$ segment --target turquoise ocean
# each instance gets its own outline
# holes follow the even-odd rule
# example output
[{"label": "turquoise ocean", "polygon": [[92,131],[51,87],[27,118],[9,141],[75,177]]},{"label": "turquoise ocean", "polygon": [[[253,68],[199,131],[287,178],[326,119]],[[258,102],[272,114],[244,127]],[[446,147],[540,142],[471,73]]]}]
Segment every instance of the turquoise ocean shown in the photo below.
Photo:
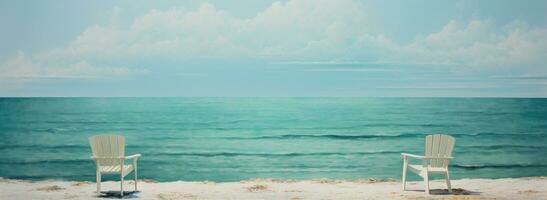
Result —
[{"label": "turquoise ocean", "polygon": [[254,178],[310,179],[319,178],[345,179],[374,178],[389,178],[400,179],[402,164],[400,152],[423,154],[424,136],[433,133],[445,133],[453,135],[457,140],[450,168],[452,178],[494,178],[536,176],[547,176],[547,99],[507,98],[0,98],[0,177],[37,180],[46,179],[81,180],[95,180],[94,164],[90,159],[89,136],[97,134],[120,134],[126,137],[126,154],[141,153],[142,157],[139,163],[139,177],[164,181],[183,180],[188,181],[233,181]]}]

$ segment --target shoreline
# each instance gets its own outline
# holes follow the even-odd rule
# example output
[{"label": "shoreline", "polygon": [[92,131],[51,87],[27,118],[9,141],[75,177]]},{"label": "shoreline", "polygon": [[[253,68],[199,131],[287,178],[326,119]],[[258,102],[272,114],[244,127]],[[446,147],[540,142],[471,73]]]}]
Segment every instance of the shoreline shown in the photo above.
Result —
[{"label": "shoreline", "polygon": [[[218,182],[206,181],[190,182],[186,181],[158,182],[151,180],[138,180],[139,192],[133,193],[133,181],[128,180],[124,188],[127,194],[124,198],[155,199],[167,200],[182,199],[314,199],[547,199],[547,177],[542,175],[537,177],[510,178],[490,179],[461,179],[452,181],[453,193],[449,195],[444,180],[435,180],[430,182],[431,195],[426,195],[423,191],[423,181],[411,181],[407,183],[407,191],[402,191],[401,182],[397,180],[361,179],[351,181],[347,180],[319,179],[308,180],[272,179],[252,179],[235,182]],[[91,199],[114,198],[119,197],[119,181],[107,181],[102,183],[102,188],[105,196],[100,197],[95,193],[96,187],[95,182],[81,181],[43,180],[38,181],[0,178],[0,199]]]}]

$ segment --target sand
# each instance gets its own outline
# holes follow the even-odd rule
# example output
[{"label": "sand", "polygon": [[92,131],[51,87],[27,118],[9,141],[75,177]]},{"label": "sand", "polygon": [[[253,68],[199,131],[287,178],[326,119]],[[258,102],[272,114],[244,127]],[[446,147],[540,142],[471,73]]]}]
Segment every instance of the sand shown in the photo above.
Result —
[{"label": "sand", "polygon": [[[401,183],[396,181],[363,180],[353,181],[343,181],[324,179],[300,181],[269,179],[261,179],[232,182],[217,183],[213,182],[186,182],[182,181],[170,182],[138,181],[139,192],[129,192],[123,198],[132,199],[157,199],[164,200],[187,199],[290,199],[294,200],[301,199],[408,199],[412,200],[431,199],[463,200],[484,199],[547,199],[547,177],[532,177],[528,178],[492,179],[473,179],[453,180],[452,184],[454,189],[453,194],[448,194],[443,180],[431,181],[432,195],[423,194],[423,182],[408,182],[407,191],[401,191]],[[99,197],[95,192],[96,184],[92,182],[78,182],[50,180],[46,181],[31,181],[4,179],[0,179],[0,199],[89,199],[118,198],[119,182],[103,182],[102,187],[105,192]],[[127,181],[125,187],[127,191],[132,191],[134,186],[132,181]]]}]

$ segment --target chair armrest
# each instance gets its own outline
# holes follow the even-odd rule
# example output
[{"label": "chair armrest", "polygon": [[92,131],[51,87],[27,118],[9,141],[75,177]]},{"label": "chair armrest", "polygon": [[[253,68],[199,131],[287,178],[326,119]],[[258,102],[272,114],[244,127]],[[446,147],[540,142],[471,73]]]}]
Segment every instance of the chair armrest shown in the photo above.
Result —
[{"label": "chair armrest", "polygon": [[127,156],[126,155],[125,159],[137,159],[142,156],[140,155],[142,154],[133,154],[135,155]]},{"label": "chair armrest", "polygon": [[449,160],[454,158],[452,157],[438,157],[426,156],[422,156],[411,154],[406,153],[402,153],[400,154],[404,157],[403,158],[409,157],[423,160],[440,159]]},{"label": "chair armrest", "polygon": [[419,159],[424,159],[424,156],[422,156],[406,153],[401,153],[402,157],[405,158],[409,157]]}]

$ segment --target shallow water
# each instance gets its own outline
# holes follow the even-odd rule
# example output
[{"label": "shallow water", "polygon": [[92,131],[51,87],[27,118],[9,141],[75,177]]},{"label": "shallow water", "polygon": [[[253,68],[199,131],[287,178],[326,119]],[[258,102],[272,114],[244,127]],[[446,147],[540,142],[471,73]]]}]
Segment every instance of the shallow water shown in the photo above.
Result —
[{"label": "shallow water", "polygon": [[473,98],[0,98],[0,178],[94,180],[94,165],[90,158],[90,149],[87,138],[94,134],[113,133],[126,135],[127,154],[140,153],[144,156],[139,162],[139,177],[164,181],[181,180],[196,181],[201,180],[232,181],[258,177],[267,178],[305,179],[322,177],[339,179],[376,178],[400,178],[402,161],[399,152],[423,154],[424,136],[430,133],[448,133],[456,137],[455,158],[451,164],[451,178],[493,178],[547,175],[547,99]]}]

